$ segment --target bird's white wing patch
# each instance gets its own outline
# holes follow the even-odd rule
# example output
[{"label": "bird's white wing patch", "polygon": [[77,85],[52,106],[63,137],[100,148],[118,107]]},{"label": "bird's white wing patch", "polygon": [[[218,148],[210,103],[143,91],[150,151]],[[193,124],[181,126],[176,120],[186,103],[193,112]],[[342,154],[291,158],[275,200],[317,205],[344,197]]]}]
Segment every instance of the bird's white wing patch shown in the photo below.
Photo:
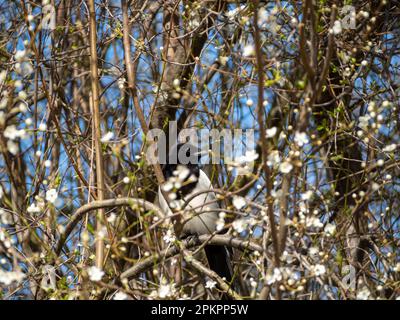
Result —
[{"label": "bird's white wing patch", "polygon": [[[214,192],[205,192],[191,199],[185,210],[194,217],[188,220],[183,229],[184,233],[189,234],[197,234],[197,235],[213,233],[216,229],[216,222],[218,218],[219,208],[220,208]],[[207,175],[201,170],[196,187],[183,199],[188,200],[195,194],[201,191],[211,190],[212,188],[211,182]],[[159,198],[160,206],[164,213],[168,215],[172,214],[170,209],[159,188]]]}]

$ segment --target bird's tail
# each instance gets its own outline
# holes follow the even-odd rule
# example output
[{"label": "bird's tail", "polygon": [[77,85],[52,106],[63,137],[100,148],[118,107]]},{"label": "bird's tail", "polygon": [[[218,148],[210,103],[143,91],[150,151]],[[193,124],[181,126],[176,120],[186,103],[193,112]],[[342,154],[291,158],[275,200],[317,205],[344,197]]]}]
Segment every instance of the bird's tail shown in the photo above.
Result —
[{"label": "bird's tail", "polygon": [[[231,283],[233,277],[233,273],[231,261],[230,254],[228,250],[225,246],[212,245],[208,245],[204,247],[208,262],[210,269],[217,273],[221,278],[225,278],[226,282]],[[225,293],[222,298],[224,300],[228,299],[228,297]]]}]

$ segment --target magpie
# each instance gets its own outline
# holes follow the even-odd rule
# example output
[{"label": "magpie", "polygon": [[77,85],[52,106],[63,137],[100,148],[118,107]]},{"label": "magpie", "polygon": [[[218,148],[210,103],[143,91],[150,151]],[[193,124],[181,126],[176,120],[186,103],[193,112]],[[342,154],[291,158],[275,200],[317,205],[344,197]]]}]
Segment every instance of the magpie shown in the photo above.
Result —
[{"label": "magpie", "polygon": [[[211,191],[213,188],[210,180],[204,171],[200,168],[199,164],[200,156],[191,157],[189,162],[182,160],[181,154],[185,144],[180,143],[176,147],[172,148],[172,152],[176,152],[175,163],[170,162],[171,157],[169,157],[166,164],[162,166],[163,173],[166,181],[162,186],[160,186],[158,192],[160,207],[167,216],[172,213],[170,208],[174,207],[179,203],[183,203],[190,200],[185,207],[185,211],[190,214],[189,218],[183,216],[189,220],[183,225],[181,237],[183,239],[187,237],[214,233],[216,230],[220,206],[216,198],[215,193]],[[210,269],[217,273],[220,277],[225,279],[229,284],[232,280],[232,269],[230,255],[227,246],[207,245],[204,248]],[[186,147],[186,156],[186,160],[191,149]],[[169,199],[165,199],[161,190],[167,195]],[[227,298],[224,294],[223,299]]]}]

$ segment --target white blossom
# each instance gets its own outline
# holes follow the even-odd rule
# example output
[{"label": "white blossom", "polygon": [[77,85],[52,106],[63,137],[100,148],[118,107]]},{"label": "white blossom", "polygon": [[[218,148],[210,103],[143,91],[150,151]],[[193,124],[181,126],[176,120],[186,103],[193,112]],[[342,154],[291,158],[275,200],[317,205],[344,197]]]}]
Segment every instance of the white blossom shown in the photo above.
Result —
[{"label": "white blossom", "polygon": [[216,225],[216,229],[217,231],[221,231],[225,226],[225,220],[221,218],[217,220]]},{"label": "white blossom", "polygon": [[163,191],[168,192],[170,192],[174,187],[174,185],[172,181],[171,182],[169,178],[168,181],[165,182],[162,187]]},{"label": "white blossom", "polygon": [[221,56],[220,55],[219,60],[221,64],[221,65],[225,66],[227,63],[229,59],[229,57],[227,56]]},{"label": "white blossom", "polygon": [[397,145],[395,144],[391,144],[382,149],[383,152],[393,152],[397,147]]},{"label": "white blossom", "polygon": [[187,167],[182,165],[178,165],[176,171],[173,172],[173,173],[178,179],[178,181],[183,182],[189,176],[190,172],[190,171]]},{"label": "white blossom", "polygon": [[50,161],[52,160],[47,160],[44,162],[44,166],[47,168],[51,167],[52,162]]},{"label": "white blossom", "polygon": [[250,150],[246,151],[245,156],[242,158],[239,159],[249,163],[255,161],[259,157],[258,153],[254,150]]},{"label": "white blossom", "polygon": [[42,208],[34,203],[33,203],[27,208],[27,212],[30,213],[40,213],[42,209],[40,209]]},{"label": "white blossom", "polygon": [[21,113],[25,113],[28,109],[25,103],[20,103],[18,106],[18,108]]},{"label": "white blossom", "polygon": [[234,196],[232,202],[234,206],[237,210],[241,210],[246,204],[246,202],[244,198],[239,196]]},{"label": "white blossom", "polygon": [[243,232],[245,229],[247,225],[245,220],[243,219],[239,219],[235,220],[232,224],[233,229],[239,233]]},{"label": "white blossom", "polygon": [[256,288],[258,284],[257,281],[253,280],[255,279],[253,278],[248,279],[250,280],[250,285],[252,288]]},{"label": "white blossom", "polygon": [[115,213],[113,211],[112,214],[111,212],[107,218],[107,221],[112,224],[115,222],[117,217]]},{"label": "white blossom", "polygon": [[267,274],[266,279],[267,284],[270,285],[275,283],[281,281],[283,277],[282,274],[281,270],[278,268],[274,268],[273,273],[271,274]]},{"label": "white blossom", "polygon": [[26,92],[22,90],[18,92],[18,98],[22,100],[26,100],[28,96]]},{"label": "white blossom", "polygon": [[11,224],[12,222],[12,216],[10,212],[3,210],[5,209],[0,208],[0,223],[5,224]]},{"label": "white blossom", "polygon": [[377,166],[383,166],[384,164],[384,160],[383,159],[379,159],[377,162]]},{"label": "white blossom", "polygon": [[357,296],[356,295],[357,300],[369,300],[369,298],[371,294],[368,288],[366,287],[362,288],[362,289],[358,291]]},{"label": "white blossom", "polygon": [[113,300],[126,300],[128,299],[128,295],[123,292],[120,291],[118,292],[114,295]]},{"label": "white blossom", "polygon": [[336,226],[330,223],[329,223],[325,226],[324,230],[327,234],[332,235],[334,234],[336,230]]},{"label": "white blossom", "polygon": [[279,168],[280,172],[284,173],[285,174],[286,174],[292,171],[293,167],[293,166],[290,162],[286,161],[282,163]]},{"label": "white blossom", "polygon": [[11,126],[7,126],[3,133],[4,137],[8,139],[15,140],[18,138],[24,138],[25,136],[25,130],[23,129],[18,130],[15,125],[9,125]]},{"label": "white blossom", "polygon": [[173,296],[174,291],[174,289],[173,285],[163,284],[161,284],[158,290],[158,297],[162,299]]},{"label": "white blossom", "polygon": [[58,193],[56,189],[51,189],[46,192],[46,200],[54,204],[56,201],[58,197]]},{"label": "white blossom", "polygon": [[19,152],[19,148],[18,144],[11,140],[8,140],[7,143],[7,149],[11,154],[15,155]]},{"label": "white blossom", "polygon": [[341,22],[340,20],[336,20],[333,25],[332,30],[333,34],[335,34],[336,35],[341,33],[342,31],[342,27]]},{"label": "white blossom", "polygon": [[110,131],[109,130],[106,134],[101,137],[101,141],[102,143],[106,143],[113,139],[114,135],[114,133]]},{"label": "white blossom", "polygon": [[176,238],[171,229],[170,228],[164,236],[163,239],[166,243],[170,243],[175,242]]},{"label": "white blossom", "polygon": [[[33,73],[33,67],[31,63],[29,62],[25,62],[21,64],[16,64],[19,66],[17,67],[16,65],[16,71],[24,77],[28,76]],[[25,95],[21,96],[19,94],[20,99],[24,100],[27,98],[27,94],[25,92],[21,91]]]},{"label": "white blossom", "polygon": [[220,212],[218,216],[218,219],[216,223],[216,229],[217,231],[221,231],[225,226],[225,219],[226,213],[224,212]]},{"label": "white blossom", "polygon": [[255,52],[255,49],[253,45],[246,45],[243,49],[243,56],[245,57],[249,57],[254,56]]},{"label": "white blossom", "polygon": [[38,128],[38,130],[43,132],[47,130],[47,125],[45,123],[41,123]]},{"label": "white blossom", "polygon": [[273,150],[268,154],[267,161],[267,165],[271,167],[276,165],[280,163],[281,159],[280,158],[279,151],[277,150]]},{"label": "white blossom", "polygon": [[310,190],[306,191],[307,192],[301,194],[301,199],[305,201],[309,200],[312,197],[313,193],[311,190]]},{"label": "white blossom", "polygon": [[208,280],[205,285],[205,288],[209,289],[213,289],[216,285],[217,284],[216,282],[212,280]]},{"label": "white blossom", "polygon": [[326,269],[324,265],[320,264],[318,264],[312,267],[313,272],[316,276],[320,276],[326,273]]},{"label": "white blossom", "polygon": [[372,184],[372,190],[375,191],[379,190],[380,186],[378,183],[374,182]]},{"label": "white blossom", "polygon": [[125,86],[125,80],[123,78],[119,78],[121,79],[118,79],[117,84],[118,84],[118,88],[121,90],[123,90]]},{"label": "white blossom", "polygon": [[292,25],[297,25],[298,24],[298,20],[294,17],[293,17],[290,22],[291,22]]},{"label": "white blossom", "polygon": [[178,79],[174,79],[173,84],[174,87],[179,87],[180,85],[180,80]]},{"label": "white blossom", "polygon": [[272,128],[266,130],[266,136],[267,138],[271,138],[275,136],[277,132],[277,128],[276,127],[272,127]]},{"label": "white blossom", "polygon": [[241,5],[241,6],[228,11],[226,14],[226,16],[230,19],[234,19],[237,14],[241,11],[245,9],[246,6],[245,5]]},{"label": "white blossom", "polygon": [[269,15],[267,10],[264,8],[260,8],[258,14],[258,25],[261,27],[266,23],[268,22]]},{"label": "white blossom", "polygon": [[102,270],[95,266],[92,266],[88,268],[88,272],[89,278],[91,281],[100,281],[104,275],[105,274]]},{"label": "white blossom", "polygon": [[123,183],[125,184],[129,184],[130,182],[130,178],[127,176],[123,178]]},{"label": "white blossom", "polygon": [[365,19],[369,18],[369,12],[365,11],[361,11],[359,12],[360,14],[361,15],[365,18],[367,18]]},{"label": "white blossom", "polygon": [[182,186],[183,181],[188,182],[193,182],[197,181],[197,177],[193,174],[189,176],[190,172],[190,171],[187,167],[182,165],[178,165],[176,170],[174,170],[173,175],[174,176],[169,177],[167,181],[163,184],[161,188],[166,192],[170,194],[168,195],[170,199],[171,200],[177,199],[176,198],[176,194],[172,192],[175,189],[180,189]]},{"label": "white blossom", "polygon": [[23,84],[21,80],[17,79],[19,80],[15,80],[14,85],[16,88],[22,88]]},{"label": "white blossom", "polygon": [[359,120],[359,125],[361,129],[366,130],[367,130],[369,123],[370,117],[368,114],[364,116],[360,116],[358,120]]},{"label": "white blossom", "polygon": [[320,220],[320,219],[314,216],[310,216],[306,218],[306,226],[308,227],[321,228],[323,227],[323,223]]},{"label": "white blossom", "polygon": [[100,239],[104,239],[106,237],[107,233],[107,229],[104,225],[97,233],[97,238]]},{"label": "white blossom", "polygon": [[188,24],[191,30],[198,28],[200,26],[200,22],[198,18],[196,16],[194,19],[190,19]]},{"label": "white blossom", "polygon": [[[170,202],[170,205],[171,209],[180,210],[181,210],[183,205],[184,205],[184,200],[182,199],[176,199],[176,193],[171,193],[168,195],[171,200],[174,200]],[[172,197],[173,196],[175,197]]]},{"label": "white blossom", "polygon": [[17,51],[14,56],[15,61],[20,62],[24,61],[26,58],[27,53],[26,50],[17,50]]},{"label": "white blossom", "polygon": [[299,147],[301,147],[306,144],[309,143],[309,140],[306,133],[304,132],[296,132],[295,135],[294,140]]},{"label": "white blossom", "polygon": [[238,175],[245,175],[251,173],[251,164],[259,157],[258,153],[255,152],[255,150],[247,150],[245,154],[236,158],[234,161],[229,164],[228,170],[232,170],[236,166],[238,171],[237,170]]},{"label": "white blossom", "polygon": [[250,107],[253,106],[254,103],[252,99],[248,99],[246,102],[246,105]]}]

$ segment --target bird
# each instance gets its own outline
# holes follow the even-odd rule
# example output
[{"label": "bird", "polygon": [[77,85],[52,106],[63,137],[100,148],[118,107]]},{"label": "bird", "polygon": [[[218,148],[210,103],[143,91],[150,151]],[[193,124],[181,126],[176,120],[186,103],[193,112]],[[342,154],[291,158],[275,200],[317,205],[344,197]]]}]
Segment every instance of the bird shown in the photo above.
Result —
[{"label": "bird", "polygon": [[[216,195],[213,191],[212,183],[207,175],[200,167],[200,156],[196,156],[187,163],[178,157],[176,163],[168,162],[162,166],[165,183],[159,187],[158,193],[160,208],[166,214],[172,214],[171,208],[176,207],[177,203],[182,203],[189,200],[185,207],[186,211],[192,212],[192,216],[184,223],[180,237],[182,239],[193,236],[195,237],[216,232],[217,228],[217,222],[219,218],[220,206],[217,200]],[[206,245],[204,248],[210,269],[217,273],[220,277],[225,279],[229,284],[232,280],[233,274],[231,259],[231,253],[226,246],[214,245]],[[181,143],[174,147],[171,152],[175,152],[178,156],[186,144]],[[191,149],[189,146],[186,150],[186,157]],[[228,299],[227,295],[223,295],[221,299]],[[165,199],[165,194],[169,199]]]}]

